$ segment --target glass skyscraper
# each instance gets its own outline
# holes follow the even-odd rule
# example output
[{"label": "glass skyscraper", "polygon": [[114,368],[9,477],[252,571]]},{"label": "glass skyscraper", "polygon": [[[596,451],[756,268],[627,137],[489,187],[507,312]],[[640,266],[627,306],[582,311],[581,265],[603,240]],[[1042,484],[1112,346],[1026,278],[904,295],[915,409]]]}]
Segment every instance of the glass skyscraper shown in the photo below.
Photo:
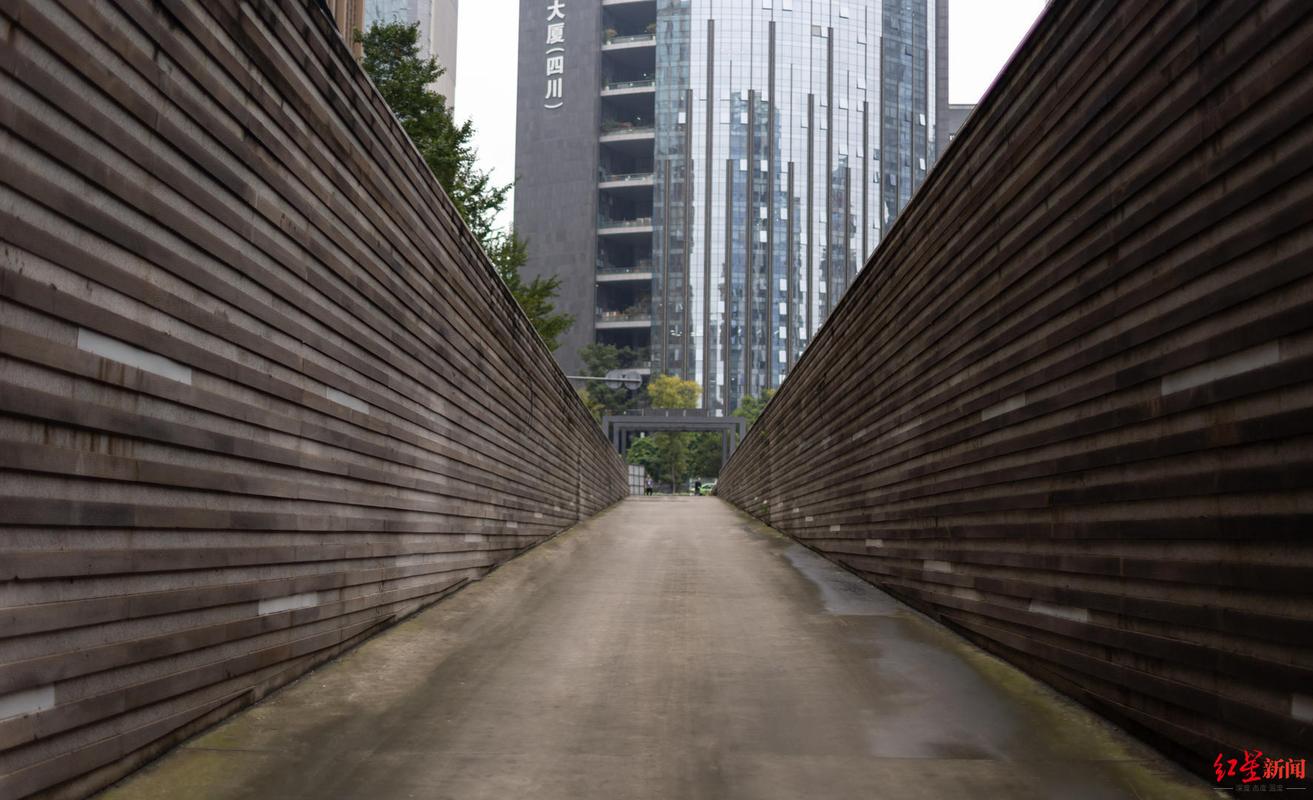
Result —
[{"label": "glass skyscraper", "polygon": [[[947,135],[938,125],[946,102],[946,0],[522,0],[517,228],[530,239],[532,273],[561,275],[569,300],[591,299],[568,344],[606,342],[642,349],[653,373],[678,374],[703,386],[704,408],[727,413],[745,396],[779,385],[928,171]],[[591,147],[577,149],[594,173],[589,199],[567,176],[547,215],[537,204],[553,193],[545,175],[568,173],[574,150],[562,161],[534,151],[545,141],[566,148],[580,116],[595,119]],[[555,2],[563,6],[566,47],[559,108],[548,108],[544,81],[557,65],[536,54],[553,35],[544,26]],[[570,234],[551,235],[576,224],[590,233],[562,249]],[[559,353],[568,371],[575,353]],[[560,201],[577,189],[579,202]]]}]

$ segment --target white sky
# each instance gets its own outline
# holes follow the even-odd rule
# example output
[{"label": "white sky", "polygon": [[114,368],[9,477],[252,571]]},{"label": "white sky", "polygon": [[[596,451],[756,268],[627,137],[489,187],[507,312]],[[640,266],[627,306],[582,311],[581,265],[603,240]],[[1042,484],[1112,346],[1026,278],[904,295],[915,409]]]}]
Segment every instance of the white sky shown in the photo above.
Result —
[{"label": "white sky", "polygon": [[[460,0],[459,13],[456,113],[459,118],[472,118],[476,129],[475,143],[483,166],[492,170],[495,181],[503,183],[513,180],[514,168],[518,0]],[[975,103],[993,80],[1045,5],[1043,0],[950,0],[950,102]],[[500,221],[505,225],[511,222],[511,205],[509,201]]]}]

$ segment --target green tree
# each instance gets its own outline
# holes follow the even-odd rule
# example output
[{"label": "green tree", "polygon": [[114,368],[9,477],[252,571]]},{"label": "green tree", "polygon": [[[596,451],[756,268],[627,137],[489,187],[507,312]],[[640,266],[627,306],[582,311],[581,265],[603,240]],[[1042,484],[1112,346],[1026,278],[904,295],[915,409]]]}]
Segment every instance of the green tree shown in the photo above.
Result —
[{"label": "green tree", "polygon": [[573,316],[556,312],[553,301],[559,292],[560,278],[537,277],[526,283],[519,274],[527,259],[527,244],[512,231],[500,231],[495,228],[496,217],[504,207],[513,184],[494,185],[489,172],[479,168],[473,143],[474,129],[470,120],[458,125],[444,96],[428,87],[446,71],[435,59],[419,57],[418,23],[375,23],[366,32],[357,34],[365,50],[362,64],[420,154],[480,243],[541,337],[553,351],[559,346],[559,337],[572,325]]},{"label": "green tree", "polygon": [[577,387],[576,391],[584,405],[596,422],[601,424],[605,409],[592,398],[587,388],[583,387]]},{"label": "green tree", "polygon": [[682,379],[672,375],[661,375],[651,380],[648,385],[648,394],[653,408],[676,409],[684,409],[695,408],[701,391],[699,384],[694,381]]},{"label": "green tree", "polygon": [[[689,433],[658,433],[651,437],[660,456],[664,478],[676,487],[691,476],[690,448],[696,435]],[[673,409],[696,408],[701,389],[698,383],[671,375],[662,375],[651,379],[647,389],[652,408]]]},{"label": "green tree", "polygon": [[689,472],[691,477],[708,478],[717,477],[721,468],[722,446],[722,434],[713,432],[687,434],[690,438],[688,449]]},{"label": "green tree", "polygon": [[611,370],[620,368],[620,349],[613,345],[597,343],[593,343],[580,348],[579,355],[589,375],[600,376]]},{"label": "green tree", "polygon": [[631,443],[626,454],[627,463],[635,465],[642,465],[650,477],[655,481],[663,480],[665,476],[660,454],[653,437],[646,436],[635,440]]},{"label": "green tree", "polygon": [[523,309],[539,335],[550,350],[555,351],[560,346],[559,339],[571,326],[574,320],[572,315],[556,312],[553,300],[558,294],[561,281],[557,276],[546,278],[539,276],[526,283],[520,274],[520,270],[527,261],[527,243],[511,231],[493,235],[488,253],[499,274]]},{"label": "green tree", "polygon": [[744,396],[740,402],[739,406],[733,410],[732,415],[743,417],[749,429],[753,426],[764,410],[766,406],[777,391],[769,388],[764,390],[759,397],[750,395]]},{"label": "green tree", "polygon": [[[584,375],[602,377],[612,370],[631,368],[638,363],[645,360],[645,352],[630,348],[620,348],[607,344],[591,344],[579,349]],[[631,409],[647,407],[648,399],[646,386],[635,391],[621,387],[613,389],[598,381],[590,381],[586,388],[590,400],[600,408],[603,415],[618,414]]]},{"label": "green tree", "polygon": [[677,492],[679,485],[689,478],[688,438],[692,434],[680,433],[660,432],[644,438],[653,439],[660,469],[661,480],[671,483],[672,492]]}]

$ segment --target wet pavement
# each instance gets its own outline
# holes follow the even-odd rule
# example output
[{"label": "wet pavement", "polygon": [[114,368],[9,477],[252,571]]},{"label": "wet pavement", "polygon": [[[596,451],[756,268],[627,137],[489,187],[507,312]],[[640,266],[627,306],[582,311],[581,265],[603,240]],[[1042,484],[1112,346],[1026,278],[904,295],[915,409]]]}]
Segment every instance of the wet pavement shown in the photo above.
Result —
[{"label": "wet pavement", "polygon": [[193,798],[369,798],[943,798],[1204,798],[1216,795],[1154,751],[858,579],[713,498],[630,498],[177,749],[103,795],[114,800]]}]

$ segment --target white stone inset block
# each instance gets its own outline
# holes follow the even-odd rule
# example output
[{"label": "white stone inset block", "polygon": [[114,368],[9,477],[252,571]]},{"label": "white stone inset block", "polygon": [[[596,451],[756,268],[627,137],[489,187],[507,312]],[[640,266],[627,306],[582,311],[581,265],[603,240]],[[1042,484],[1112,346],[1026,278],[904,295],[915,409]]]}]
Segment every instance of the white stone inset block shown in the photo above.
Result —
[{"label": "white stone inset block", "polygon": [[0,719],[5,719],[43,711],[55,707],[55,692],[53,683],[42,686],[11,693],[0,696]]},{"label": "white stone inset block", "polygon": [[883,539],[875,538],[869,538],[865,540],[865,546],[868,548],[884,548],[884,543]]},{"label": "white stone inset block", "polygon": [[1055,604],[1046,603],[1036,600],[1032,600],[1029,605],[1028,610],[1033,613],[1085,623],[1089,621],[1089,613],[1087,609]]},{"label": "white stone inset block", "polygon": [[1313,695],[1302,694],[1297,692],[1292,694],[1291,707],[1291,716],[1296,719],[1308,722],[1313,722]]},{"label": "white stone inset block", "polygon": [[929,572],[952,573],[953,568],[950,562],[939,560],[923,560],[923,570]]},{"label": "white stone inset block", "polygon": [[909,431],[923,423],[922,418],[918,417],[893,429],[889,434],[891,436],[898,436]]},{"label": "white stone inset block", "polygon": [[264,615],[305,608],[312,607],[318,604],[318,592],[309,592],[299,594],[260,600],[258,604],[258,615]]},{"label": "white stone inset block", "polygon": [[78,335],[78,346],[81,350],[183,383],[190,385],[192,381],[192,371],[189,367],[165,357],[89,329],[79,328]]},{"label": "white stone inset block", "polygon": [[353,396],[330,387],[326,387],[326,397],[332,401],[366,414],[370,413],[370,406],[365,402]]},{"label": "white stone inset block", "polygon": [[1007,399],[992,406],[986,408],[981,411],[981,420],[987,420],[1015,410],[1020,408],[1026,405],[1025,392]]},{"label": "white stone inset block", "polygon": [[1277,363],[1280,359],[1279,343],[1274,341],[1238,352],[1182,370],[1164,376],[1161,381],[1160,393],[1165,395],[1202,385]]}]

